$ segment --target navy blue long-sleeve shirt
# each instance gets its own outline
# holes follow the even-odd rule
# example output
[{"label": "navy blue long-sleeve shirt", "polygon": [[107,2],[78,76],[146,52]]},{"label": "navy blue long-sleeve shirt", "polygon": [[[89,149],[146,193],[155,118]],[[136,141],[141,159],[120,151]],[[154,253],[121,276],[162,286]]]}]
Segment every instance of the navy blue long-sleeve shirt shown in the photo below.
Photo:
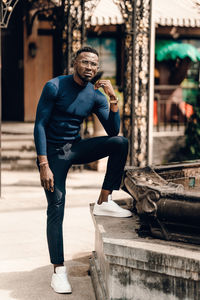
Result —
[{"label": "navy blue long-sleeve shirt", "polygon": [[34,131],[34,137],[36,149],[38,155],[47,155],[47,142],[54,143],[63,143],[75,140],[80,137],[79,130],[80,132],[80,127],[83,121],[89,114],[94,113],[96,114],[103,126],[109,136],[113,136],[118,135],[120,126],[120,117],[119,112],[114,112],[109,109],[108,103],[106,98],[99,90],[95,90],[93,85],[89,82],[86,86],[81,86],[75,82],[72,75],[63,76],[59,76],[47,82],[43,89],[38,105],[37,110]]}]

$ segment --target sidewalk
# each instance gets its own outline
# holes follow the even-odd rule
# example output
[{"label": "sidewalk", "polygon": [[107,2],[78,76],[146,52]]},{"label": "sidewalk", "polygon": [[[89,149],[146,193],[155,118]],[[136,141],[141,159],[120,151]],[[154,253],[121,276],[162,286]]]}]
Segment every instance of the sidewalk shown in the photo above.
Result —
[{"label": "sidewalk", "polygon": [[[89,210],[89,203],[93,203],[97,199],[104,175],[102,172],[88,171],[79,172],[70,172],[68,176],[67,187],[66,206],[64,224],[64,239],[65,259],[73,289],[72,295],[61,295],[54,293],[49,284],[52,272],[52,267],[49,262],[49,257],[46,239],[46,200],[43,190],[40,186],[39,175],[37,171],[23,172],[4,171],[2,174],[2,197],[0,200],[0,299],[5,300],[15,299],[20,300],[60,300],[64,299],[75,300],[95,300],[94,292],[88,272],[89,268],[89,258],[94,248],[94,228],[91,216]],[[113,199],[120,199],[127,196],[126,192],[120,191],[113,193]]]}]

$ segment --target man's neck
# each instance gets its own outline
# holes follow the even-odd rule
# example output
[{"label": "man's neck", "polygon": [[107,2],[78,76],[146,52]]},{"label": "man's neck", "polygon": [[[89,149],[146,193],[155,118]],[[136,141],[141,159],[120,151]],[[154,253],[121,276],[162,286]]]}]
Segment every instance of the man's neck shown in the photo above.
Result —
[{"label": "man's neck", "polygon": [[73,73],[73,78],[75,82],[81,86],[86,86],[88,82],[82,80],[78,75],[74,74]]}]

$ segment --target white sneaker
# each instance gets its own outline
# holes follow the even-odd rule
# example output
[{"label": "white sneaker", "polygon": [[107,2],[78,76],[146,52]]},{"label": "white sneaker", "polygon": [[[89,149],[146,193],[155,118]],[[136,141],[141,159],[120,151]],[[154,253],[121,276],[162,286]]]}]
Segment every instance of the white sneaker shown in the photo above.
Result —
[{"label": "white sneaker", "polygon": [[129,210],[121,208],[119,205],[112,200],[111,195],[108,196],[108,201],[103,203],[99,205],[100,204],[95,203],[93,211],[93,214],[99,216],[103,216],[120,217],[118,218],[127,217],[131,217],[132,215],[132,214]]},{"label": "white sneaker", "polygon": [[58,293],[65,293],[69,294],[72,293],[72,289],[70,284],[68,280],[66,269],[65,265],[60,267],[56,267],[55,272],[57,273],[53,273],[51,282],[51,286],[57,294]]}]

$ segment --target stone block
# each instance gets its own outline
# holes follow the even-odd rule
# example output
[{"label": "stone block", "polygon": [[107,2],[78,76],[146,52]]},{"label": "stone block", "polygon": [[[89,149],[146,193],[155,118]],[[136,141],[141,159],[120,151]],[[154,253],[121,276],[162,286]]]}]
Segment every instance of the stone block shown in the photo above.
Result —
[{"label": "stone block", "polygon": [[[138,236],[137,231],[140,226],[138,217],[134,215],[132,218],[118,218],[93,216],[92,212],[93,207],[91,204],[91,213],[93,218],[95,229],[95,249],[91,261],[91,274],[97,300],[180,300],[200,300],[200,247],[197,245],[165,241],[149,237],[143,238]],[[120,201],[119,203],[125,206],[125,202]]]}]

